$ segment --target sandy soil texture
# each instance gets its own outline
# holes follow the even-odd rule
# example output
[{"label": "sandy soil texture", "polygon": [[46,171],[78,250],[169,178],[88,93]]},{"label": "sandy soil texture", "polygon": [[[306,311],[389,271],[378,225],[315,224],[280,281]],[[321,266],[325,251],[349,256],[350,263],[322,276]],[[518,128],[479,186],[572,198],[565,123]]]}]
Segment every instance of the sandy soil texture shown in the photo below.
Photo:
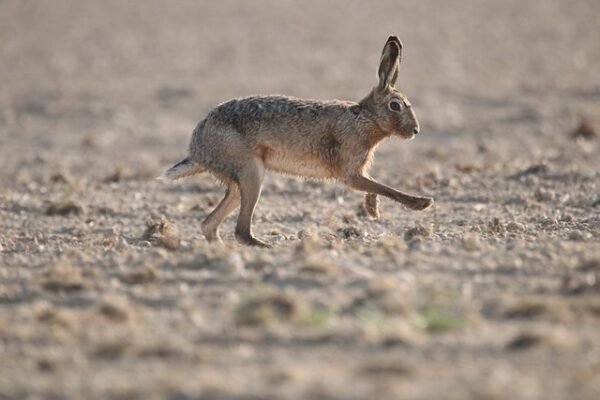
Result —
[{"label": "sandy soil texture", "polygon": [[[592,399],[600,397],[600,42],[598,38],[598,0],[324,1],[46,1],[0,0],[0,398],[115,399]],[[418,114],[423,130],[414,141],[387,140],[378,151],[371,175],[403,191],[435,197],[435,208],[417,214],[383,198],[381,219],[370,219],[361,207],[363,196],[337,184],[268,175],[255,218],[255,234],[276,245],[268,250],[242,247],[233,240],[233,217],[223,225],[224,246],[207,244],[199,224],[224,193],[208,175],[170,184],[153,178],[184,156],[192,129],[211,107],[229,98],[258,93],[281,93],[303,97],[360,100],[376,82],[376,68],[383,42],[391,32],[400,36],[405,45],[400,84]]]}]

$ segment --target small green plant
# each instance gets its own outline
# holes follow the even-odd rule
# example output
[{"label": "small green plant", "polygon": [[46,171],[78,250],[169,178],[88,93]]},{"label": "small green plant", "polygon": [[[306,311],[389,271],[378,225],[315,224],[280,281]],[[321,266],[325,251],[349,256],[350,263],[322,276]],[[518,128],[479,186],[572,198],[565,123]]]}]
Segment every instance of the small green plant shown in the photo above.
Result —
[{"label": "small green plant", "polygon": [[313,308],[301,316],[299,323],[300,325],[313,328],[324,328],[329,325],[333,315],[333,313],[330,309],[326,308]]},{"label": "small green plant", "polygon": [[388,318],[385,312],[372,301],[366,301],[356,309],[354,313],[355,317],[362,322],[367,324],[379,327],[383,326],[386,322]]},{"label": "small green plant", "polygon": [[465,306],[455,293],[435,291],[431,289],[422,288],[415,317],[415,324],[422,330],[432,333],[439,333],[461,328],[467,323]]},{"label": "small green plant", "polygon": [[465,325],[465,321],[464,317],[455,312],[438,307],[434,305],[428,305],[430,306],[418,311],[416,318],[416,325],[423,330],[433,333],[437,333],[460,328]]}]

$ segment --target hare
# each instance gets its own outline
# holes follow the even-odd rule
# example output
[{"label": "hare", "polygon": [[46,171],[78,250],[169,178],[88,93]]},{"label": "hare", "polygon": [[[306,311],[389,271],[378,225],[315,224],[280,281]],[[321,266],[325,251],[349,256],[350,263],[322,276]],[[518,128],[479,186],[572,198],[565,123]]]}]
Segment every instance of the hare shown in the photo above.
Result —
[{"label": "hare", "polygon": [[215,107],[194,129],[189,148],[189,156],[168,169],[161,178],[174,179],[208,171],[227,186],[226,194],[219,204],[201,224],[202,231],[208,241],[220,241],[218,228],[229,213],[241,206],[234,235],[241,243],[254,246],[270,247],[270,245],[254,237],[251,226],[254,211],[260,196],[265,169],[303,177],[336,180],[358,191],[366,192],[365,207],[370,216],[378,217],[378,194],[390,198],[413,210],[424,210],[433,204],[432,198],[409,195],[377,182],[367,174],[378,144],[385,138],[392,135],[411,140],[419,131],[419,124],[410,103],[404,95],[395,88],[402,56],[402,42],[395,36],[390,36],[384,46],[378,70],[379,82],[361,102],[333,100],[328,101],[304,99],[276,95],[247,97],[230,100]]}]

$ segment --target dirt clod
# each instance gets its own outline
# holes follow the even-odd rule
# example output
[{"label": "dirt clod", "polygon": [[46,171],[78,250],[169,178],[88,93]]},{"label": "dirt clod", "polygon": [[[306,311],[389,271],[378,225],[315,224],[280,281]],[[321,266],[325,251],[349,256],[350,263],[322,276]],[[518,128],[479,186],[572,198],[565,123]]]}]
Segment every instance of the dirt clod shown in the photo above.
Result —
[{"label": "dirt clod", "polygon": [[75,215],[79,215],[83,213],[83,207],[77,202],[73,200],[61,200],[59,201],[53,201],[49,203],[46,209],[45,214],[49,216],[55,216],[57,215],[62,216]]},{"label": "dirt clod", "polygon": [[154,282],[158,279],[158,275],[157,271],[154,267],[148,266],[139,267],[133,268],[123,272],[119,278],[125,283],[132,285],[146,284]]},{"label": "dirt clod", "polygon": [[570,136],[574,138],[581,138],[586,140],[590,140],[598,138],[599,134],[599,129],[588,120],[582,120],[579,126],[571,132]]},{"label": "dirt clod", "polygon": [[55,173],[54,173],[49,176],[49,182],[53,184],[62,184],[73,185],[75,181],[73,177],[69,172],[65,171],[60,171]]},{"label": "dirt clod", "polygon": [[128,169],[122,166],[119,166],[115,167],[114,172],[106,177],[103,181],[106,183],[117,183],[131,178],[132,176],[132,172]]},{"label": "dirt clod", "polygon": [[420,224],[416,224],[415,226],[406,230],[404,234],[404,240],[408,242],[416,238],[430,238],[433,232],[431,225],[425,226]]},{"label": "dirt clod", "polygon": [[532,165],[524,169],[509,176],[509,179],[519,179],[527,176],[532,175],[540,174],[548,172],[549,168],[547,164],[542,162],[542,163]]},{"label": "dirt clod", "polygon": [[490,234],[499,235],[503,235],[505,232],[505,228],[503,224],[500,219],[501,218],[495,217],[488,223],[487,229]]},{"label": "dirt clod", "polygon": [[261,326],[277,322],[288,322],[299,315],[300,306],[294,298],[287,294],[279,292],[258,292],[251,295],[240,303],[236,311],[236,320],[238,324],[243,325]]},{"label": "dirt clod", "polygon": [[509,318],[513,318],[528,319],[540,316],[548,312],[548,308],[545,304],[541,302],[525,301],[519,301],[521,302],[516,302],[507,308],[504,312],[504,317]]},{"label": "dirt clod", "polygon": [[104,317],[114,322],[122,322],[126,321],[130,318],[130,314],[129,307],[124,299],[114,298],[112,299],[105,299],[98,309],[98,313]]},{"label": "dirt clod", "polygon": [[87,279],[83,277],[82,270],[67,263],[60,263],[51,267],[43,274],[42,281],[42,287],[47,290],[54,291],[61,291],[70,292],[83,290],[89,287],[89,283]]},{"label": "dirt clod", "polygon": [[528,332],[524,332],[518,334],[509,341],[506,345],[506,350],[517,351],[521,351],[531,349],[539,346],[543,344],[546,340],[544,337],[538,334]]},{"label": "dirt clod", "polygon": [[342,238],[346,239],[359,238],[362,236],[362,232],[357,228],[353,226],[348,226],[346,227],[340,228],[339,227],[338,232]]},{"label": "dirt clod", "polygon": [[506,226],[506,231],[507,231],[511,233],[521,233],[525,231],[526,229],[525,225],[515,221],[510,221]]},{"label": "dirt clod", "polygon": [[145,220],[146,229],[141,238],[142,240],[146,240],[153,244],[153,245],[160,246],[172,251],[176,250],[180,247],[181,241],[181,237],[178,229],[173,223],[164,218],[156,219],[150,217]]},{"label": "dirt clod", "polygon": [[475,251],[480,250],[481,246],[481,241],[479,237],[476,233],[468,232],[462,235],[462,245],[465,250],[470,251]]}]

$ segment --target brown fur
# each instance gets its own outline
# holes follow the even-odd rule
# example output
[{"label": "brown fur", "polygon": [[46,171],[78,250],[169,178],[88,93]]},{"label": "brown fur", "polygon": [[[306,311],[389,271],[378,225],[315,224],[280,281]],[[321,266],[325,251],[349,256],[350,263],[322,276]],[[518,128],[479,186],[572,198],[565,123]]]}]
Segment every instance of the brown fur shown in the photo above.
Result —
[{"label": "brown fur", "polygon": [[394,135],[411,140],[419,130],[419,125],[408,99],[394,87],[400,67],[402,45],[397,37],[391,35],[384,46],[378,71],[379,83],[360,103],[336,100],[327,101],[303,99],[286,96],[255,96],[231,100],[216,107],[198,125],[194,131],[189,148],[189,157],[166,171],[165,177],[173,179],[202,171],[209,171],[228,186],[227,194],[218,206],[202,223],[202,230],[208,240],[219,240],[218,227],[227,215],[240,204],[240,212],[236,228],[236,238],[245,244],[268,246],[253,236],[251,228],[252,216],[259,198],[265,169],[305,177],[337,180],[357,190],[367,192],[367,210],[373,217],[378,215],[376,196],[383,195],[401,203],[413,210],[423,210],[433,204],[433,199],[408,195],[374,181],[367,174],[377,146],[383,138]]}]

